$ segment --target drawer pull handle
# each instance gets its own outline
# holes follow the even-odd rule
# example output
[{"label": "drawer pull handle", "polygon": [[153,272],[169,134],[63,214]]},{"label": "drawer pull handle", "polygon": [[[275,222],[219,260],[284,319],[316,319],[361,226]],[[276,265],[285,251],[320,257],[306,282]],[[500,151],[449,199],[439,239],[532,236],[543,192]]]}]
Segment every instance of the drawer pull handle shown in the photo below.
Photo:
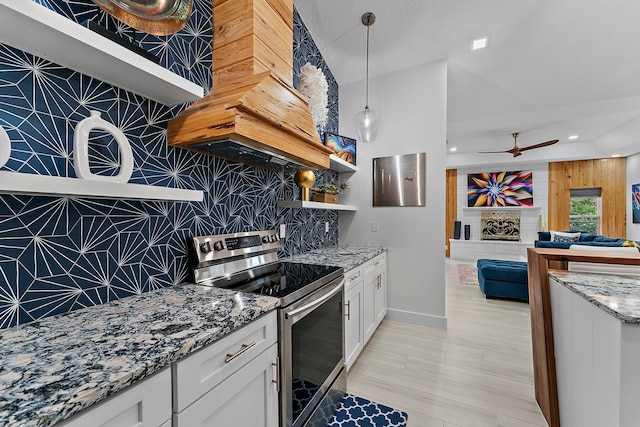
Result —
[{"label": "drawer pull handle", "polygon": [[228,353],[225,359],[225,363],[229,363],[230,362],[248,350],[256,344],[255,340],[254,342],[253,342],[249,344],[242,344],[242,349],[237,352],[233,354]]},{"label": "drawer pull handle", "polygon": [[347,320],[350,320],[350,301],[347,301],[346,304],[346,309],[347,307],[346,314]]},{"label": "drawer pull handle", "polygon": [[378,261],[374,263],[374,266],[377,266],[382,263],[382,261]]},{"label": "drawer pull handle", "polygon": [[276,359],[275,363],[272,363],[272,366],[274,366],[276,371],[275,373],[275,377],[272,381],[276,386],[276,392],[280,393],[280,380],[279,382],[280,374],[280,358],[276,356]]},{"label": "drawer pull handle", "polygon": [[349,281],[352,281],[358,278],[359,276],[360,278],[360,273],[357,273],[359,274],[350,277]]}]

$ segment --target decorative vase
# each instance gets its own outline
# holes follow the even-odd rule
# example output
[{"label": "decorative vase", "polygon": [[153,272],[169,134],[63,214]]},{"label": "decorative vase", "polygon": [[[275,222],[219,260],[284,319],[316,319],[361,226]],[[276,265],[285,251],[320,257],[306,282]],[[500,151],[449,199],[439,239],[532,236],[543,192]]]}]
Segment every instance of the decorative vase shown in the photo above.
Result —
[{"label": "decorative vase", "polygon": [[461,221],[454,221],[454,239],[455,239],[459,240],[461,236]]},{"label": "decorative vase", "polygon": [[11,142],[6,132],[2,126],[0,126],[0,169],[6,164],[10,157],[11,149]]},{"label": "decorative vase", "polygon": [[294,181],[297,186],[301,189],[301,201],[310,201],[310,187],[312,187],[315,182],[315,173],[311,170],[303,170],[295,173],[294,177]]},{"label": "decorative vase", "polygon": [[470,225],[466,224],[468,225],[464,225],[464,236],[465,240],[470,240]]},{"label": "decorative vase", "polygon": [[[95,181],[100,181],[116,183],[127,183],[132,176],[134,164],[132,150],[128,139],[120,129],[100,117],[100,112],[96,111],[90,111],[90,117],[84,119],[78,123],[75,129],[74,140],[74,154],[73,152],[75,174],[78,178]],[[94,129],[99,129],[107,132],[112,135],[116,142],[118,147],[120,159],[120,169],[118,174],[114,176],[99,175],[91,172],[89,164],[89,138],[90,132]]]}]

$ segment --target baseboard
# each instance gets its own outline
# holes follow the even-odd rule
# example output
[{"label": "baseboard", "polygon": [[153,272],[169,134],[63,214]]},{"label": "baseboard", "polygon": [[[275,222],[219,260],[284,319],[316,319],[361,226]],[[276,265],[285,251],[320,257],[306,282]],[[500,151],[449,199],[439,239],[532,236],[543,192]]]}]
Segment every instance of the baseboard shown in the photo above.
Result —
[{"label": "baseboard", "polygon": [[385,320],[395,321],[396,322],[428,327],[444,330],[447,330],[447,319],[446,317],[430,315],[426,314],[388,308]]}]

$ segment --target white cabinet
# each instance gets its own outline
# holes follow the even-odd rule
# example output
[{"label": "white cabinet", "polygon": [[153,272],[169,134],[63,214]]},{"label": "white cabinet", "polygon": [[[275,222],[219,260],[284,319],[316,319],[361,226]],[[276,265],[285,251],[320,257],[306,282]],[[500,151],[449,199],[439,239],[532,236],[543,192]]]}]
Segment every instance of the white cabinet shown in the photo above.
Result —
[{"label": "white cabinet", "polygon": [[239,370],[215,387],[183,411],[175,415],[173,427],[212,427],[227,426],[278,427],[278,402],[276,385],[273,381],[277,378],[277,343],[273,345],[253,359]]},{"label": "white cabinet", "polygon": [[564,427],[585,427],[614,426],[626,427],[637,426],[640,418],[640,407],[637,400],[640,395],[640,369],[637,362],[640,357],[640,325],[624,323],[565,287],[551,278],[550,289],[553,332],[560,424]]},{"label": "white cabinet", "polygon": [[364,347],[364,335],[363,312],[362,313],[364,288],[363,283],[363,272],[361,267],[345,272],[345,350],[346,366],[348,371]]},{"label": "white cabinet", "polygon": [[174,410],[173,427],[223,426],[225,425],[278,427],[278,382],[277,321],[276,312],[272,312],[213,344],[189,356],[173,365],[174,383],[173,406]]},{"label": "white cabinet", "polygon": [[384,253],[367,262],[364,266],[364,300],[363,309],[364,313],[363,320],[365,331],[365,342],[369,340],[375,330],[386,314],[386,255]]},{"label": "white cabinet", "polygon": [[347,370],[350,368],[386,314],[387,309],[386,300],[386,254],[384,253],[362,265],[345,273],[345,342],[346,362]]},{"label": "white cabinet", "polygon": [[376,326],[377,327],[384,318],[386,314],[387,310],[386,297],[386,268],[381,268],[377,275],[378,279],[377,285],[374,289],[374,311]]},{"label": "white cabinet", "polygon": [[89,426],[112,427],[160,427],[171,426],[171,369],[165,369],[108,398],[103,402],[96,405],[59,424],[60,427],[85,427]]}]

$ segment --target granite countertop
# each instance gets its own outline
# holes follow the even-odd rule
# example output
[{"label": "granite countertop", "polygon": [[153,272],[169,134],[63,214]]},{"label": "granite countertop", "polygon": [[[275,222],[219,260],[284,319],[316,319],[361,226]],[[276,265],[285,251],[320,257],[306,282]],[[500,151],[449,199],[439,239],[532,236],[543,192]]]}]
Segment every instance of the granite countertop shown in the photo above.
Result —
[{"label": "granite countertop", "polygon": [[123,299],[110,303],[48,318],[18,327],[0,330],[0,426],[22,427],[31,426],[50,426],[131,385],[138,380],[162,369],[188,354],[206,346],[277,307],[277,299],[216,288],[192,285],[178,285]]},{"label": "granite countertop", "polygon": [[624,323],[635,324],[640,324],[640,279],[630,277],[590,273],[581,273],[562,270],[552,270],[548,273],[551,277],[570,290],[579,295]]},{"label": "granite countertop", "polygon": [[387,250],[386,246],[364,245],[340,245],[321,248],[288,258],[289,261],[323,265],[343,267],[345,272],[354,268],[366,262]]}]

